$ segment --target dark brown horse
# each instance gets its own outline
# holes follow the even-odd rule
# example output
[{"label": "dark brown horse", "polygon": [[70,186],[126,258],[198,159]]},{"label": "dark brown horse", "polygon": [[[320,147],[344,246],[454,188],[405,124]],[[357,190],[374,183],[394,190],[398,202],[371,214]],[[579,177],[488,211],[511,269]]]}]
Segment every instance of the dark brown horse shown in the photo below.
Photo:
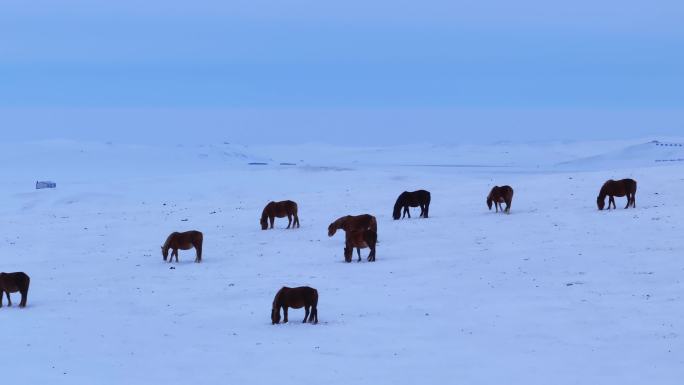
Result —
[{"label": "dark brown horse", "polygon": [[[404,191],[397,199],[393,211],[393,218],[396,220],[403,218],[407,215],[411,218],[409,210],[409,207],[420,207],[421,210],[420,217],[427,218],[431,199],[431,193],[425,190],[419,190],[412,192]],[[402,209],[403,207],[403,216],[402,214]]]},{"label": "dark brown horse", "polygon": [[174,255],[178,263],[178,250],[187,250],[195,248],[196,252],[196,257],[195,262],[200,264],[202,257],[203,234],[198,231],[189,231],[181,233],[175,232],[171,233],[164,244],[161,248],[162,250],[163,260],[166,261],[168,256],[169,249],[173,250],[169,259],[169,263],[172,262]]},{"label": "dark brown horse", "polygon": [[612,203],[613,208],[616,208],[614,197],[616,196],[620,197],[627,196],[627,204],[625,210],[631,206],[635,208],[635,196],[637,189],[637,182],[632,179],[624,179],[616,181],[611,179],[605,182],[601,188],[597,200],[597,205],[599,210],[603,210],[605,205],[605,197],[609,195],[608,211]]},{"label": "dark brown horse", "polygon": [[331,238],[335,234],[337,230],[341,229],[346,232],[353,231],[361,231],[369,229],[373,231],[377,234],[377,221],[375,217],[369,214],[361,214],[363,215],[353,216],[347,215],[339,218],[329,225],[328,230],[328,234]]},{"label": "dark brown horse", "polygon": [[318,320],[317,312],[318,296],[317,290],[307,286],[294,288],[282,287],[276,294],[273,301],[271,316],[272,324],[278,324],[280,321],[280,309],[283,308],[284,319],[284,323],[288,323],[288,308],[293,308],[297,309],[305,307],[305,315],[303,323],[310,322],[317,324]]},{"label": "dark brown horse", "polygon": [[[289,221],[287,228],[299,227],[298,210],[297,202],[288,200],[278,202],[272,201],[267,204],[263,210],[260,222],[262,230],[267,230],[270,221],[270,228],[273,229],[274,225],[274,221],[276,217],[281,218],[287,216]],[[293,216],[294,218],[294,225],[293,222]]]},{"label": "dark brown horse", "polygon": [[361,262],[360,250],[363,248],[370,248],[370,252],[367,259],[370,262],[374,262],[376,254],[377,234],[374,230],[363,230],[361,231],[352,231],[346,232],[346,241],[344,251],[345,262],[352,262],[353,249],[357,247],[357,252],[358,258],[357,262]]},{"label": "dark brown horse", "polygon": [[28,292],[30,281],[30,279],[28,275],[22,272],[6,273],[0,273],[0,307],[2,307],[2,293],[5,292],[8,302],[8,306],[13,306],[10,297],[10,293],[20,292],[21,296],[20,307],[22,308],[26,306]]},{"label": "dark brown horse", "polygon": [[[487,197],[487,204],[490,211],[493,202],[495,206],[496,212],[499,212],[499,209],[509,215],[514,191],[510,186],[506,185],[504,186],[494,186]],[[501,203],[506,203],[506,207],[504,211]]]}]

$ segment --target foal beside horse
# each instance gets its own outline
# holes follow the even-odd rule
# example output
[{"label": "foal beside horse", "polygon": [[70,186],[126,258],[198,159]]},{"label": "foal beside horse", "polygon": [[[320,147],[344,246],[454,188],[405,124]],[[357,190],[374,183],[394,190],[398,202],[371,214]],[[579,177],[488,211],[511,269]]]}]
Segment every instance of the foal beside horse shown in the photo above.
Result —
[{"label": "foal beside horse", "polygon": [[[491,190],[487,198],[487,204],[490,211],[493,202],[495,206],[496,212],[499,212],[499,209],[507,214],[510,214],[510,209],[512,201],[513,195],[513,190],[510,186],[507,185],[503,186],[494,186]],[[504,211],[501,203],[506,203],[506,207]]]},{"label": "foal beside horse", "polygon": [[355,231],[371,230],[377,234],[377,221],[375,217],[369,214],[361,214],[363,215],[353,216],[349,215],[339,218],[330,224],[328,228],[328,234],[330,238],[335,234],[337,230],[341,229],[346,232]]},{"label": "foal beside horse", "polygon": [[5,293],[8,301],[8,306],[13,306],[10,297],[10,293],[20,292],[21,296],[20,307],[22,308],[26,306],[28,292],[30,281],[30,279],[28,275],[22,272],[6,273],[0,273],[0,307],[2,307],[2,294]]},{"label": "foal beside horse", "polygon": [[[404,191],[397,199],[393,211],[393,217],[395,221],[408,215],[411,219],[409,207],[420,207],[421,210],[420,217],[427,218],[431,199],[431,193],[425,190],[419,190],[412,192]],[[401,215],[402,209],[403,207],[403,215]]]},{"label": "foal beside horse", "polygon": [[[282,218],[286,216],[288,217],[288,230],[292,225],[292,228],[296,227],[300,227],[298,216],[298,207],[296,202],[288,200],[278,202],[272,201],[267,204],[263,210],[260,222],[262,230],[267,230],[270,221],[270,228],[273,229],[275,217]],[[293,222],[293,216],[294,218],[294,225]]]},{"label": "foal beside horse", "polygon": [[280,321],[280,309],[283,308],[284,319],[284,323],[288,323],[288,308],[293,308],[298,309],[304,307],[305,311],[304,323],[308,321],[314,324],[318,324],[317,310],[318,298],[318,294],[317,290],[307,286],[294,288],[282,287],[276,294],[273,301],[271,316],[272,324],[278,324]]},{"label": "foal beside horse", "polygon": [[170,264],[175,256],[177,263],[178,261],[178,250],[188,250],[194,247],[196,251],[196,257],[195,262],[200,264],[202,257],[203,234],[198,231],[188,231],[183,233],[175,232],[171,233],[161,248],[162,250],[163,260],[166,261],[168,256],[169,249],[173,250],[169,259]]},{"label": "foal beside horse", "polygon": [[363,248],[370,248],[370,252],[367,259],[370,262],[374,262],[376,254],[377,234],[374,230],[364,230],[362,231],[352,231],[346,232],[346,240],[344,252],[345,261],[348,263],[352,261],[353,249],[357,247],[357,252],[358,258],[357,262],[361,262],[360,250]]},{"label": "foal beside horse", "polygon": [[631,207],[635,208],[635,196],[637,188],[637,182],[632,179],[624,179],[616,181],[611,179],[605,182],[602,186],[599,194],[597,198],[597,205],[599,210],[603,210],[605,205],[605,197],[609,196],[608,210],[610,210],[611,203],[615,209],[616,207],[614,197],[616,196],[620,197],[627,196],[627,204],[624,209]]}]

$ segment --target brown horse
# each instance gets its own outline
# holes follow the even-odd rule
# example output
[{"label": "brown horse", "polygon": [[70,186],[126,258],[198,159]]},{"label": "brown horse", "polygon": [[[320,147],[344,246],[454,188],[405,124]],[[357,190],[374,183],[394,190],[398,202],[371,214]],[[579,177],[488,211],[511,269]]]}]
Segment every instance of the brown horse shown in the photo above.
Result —
[{"label": "brown horse", "polygon": [[[499,209],[509,215],[514,191],[510,186],[506,185],[504,186],[494,186],[487,197],[487,204],[490,211],[493,202],[495,206],[496,212],[499,212]],[[506,207],[504,211],[501,203],[506,203]]]},{"label": "brown horse", "polygon": [[363,230],[361,231],[352,231],[346,232],[346,241],[344,251],[345,262],[352,262],[353,249],[357,247],[357,252],[358,258],[357,262],[361,262],[360,250],[363,248],[370,248],[370,252],[367,259],[370,262],[374,262],[376,254],[377,234],[374,230]]},{"label": "brown horse", "polygon": [[616,196],[620,197],[627,196],[627,204],[625,210],[631,206],[635,209],[635,196],[637,188],[637,182],[632,179],[624,179],[616,181],[611,179],[605,182],[601,188],[597,200],[597,205],[599,210],[603,210],[605,205],[605,197],[609,196],[608,210],[610,210],[611,203],[615,209],[616,207],[614,197]]},{"label": "brown horse", "polygon": [[196,251],[196,257],[195,262],[200,264],[202,257],[203,234],[198,231],[188,231],[183,233],[175,232],[171,233],[161,248],[162,250],[163,260],[166,261],[168,256],[169,249],[173,250],[169,259],[170,264],[175,256],[177,263],[178,261],[178,250],[188,250],[194,247]]},{"label": "brown horse", "polygon": [[2,293],[5,292],[8,302],[8,306],[13,306],[10,297],[10,293],[20,292],[21,296],[21,301],[19,306],[22,308],[26,306],[28,292],[30,281],[30,279],[28,275],[22,272],[6,273],[0,273],[0,307],[2,307]]},{"label": "brown horse", "polygon": [[328,234],[331,238],[335,234],[337,230],[342,229],[346,232],[353,231],[361,231],[370,229],[377,234],[377,221],[375,217],[369,214],[362,214],[364,215],[353,216],[347,215],[339,218],[329,225],[328,230]]},{"label": "brown horse", "polygon": [[[263,231],[264,230],[268,229],[268,223],[270,220],[270,228],[273,229],[274,225],[274,221],[276,217],[281,218],[288,216],[288,228],[300,227],[298,215],[298,207],[296,202],[288,200],[278,202],[272,201],[267,204],[263,210],[260,222]],[[293,222],[293,216],[294,218],[294,225]]]},{"label": "brown horse", "polygon": [[288,323],[288,308],[293,308],[297,309],[305,307],[305,315],[303,323],[310,322],[317,324],[318,320],[317,312],[318,296],[317,290],[307,286],[294,288],[282,287],[276,294],[273,301],[271,316],[272,324],[278,324],[280,321],[280,309],[283,308],[284,319],[284,323]]}]

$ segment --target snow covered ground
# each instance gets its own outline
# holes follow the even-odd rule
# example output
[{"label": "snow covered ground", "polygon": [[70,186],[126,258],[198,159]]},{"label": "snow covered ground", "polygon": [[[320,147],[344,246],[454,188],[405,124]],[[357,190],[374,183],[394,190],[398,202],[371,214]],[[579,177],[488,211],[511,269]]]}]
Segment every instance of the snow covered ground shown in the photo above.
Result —
[{"label": "snow covered ground", "polygon": [[[27,309],[0,308],[3,332],[0,362],[5,382],[21,379],[26,384],[214,384],[320,383],[329,384],[680,384],[684,375],[684,231],[684,173],[684,147],[662,147],[648,141],[597,143],[509,144],[452,147],[423,145],[389,148],[339,148],[327,146],[249,147],[227,143],[159,148],[150,146],[60,141],[0,145],[3,166],[0,202],[0,271],[24,271],[32,277]],[[328,238],[327,225],[338,216],[364,213],[377,215],[380,241],[376,263],[343,263],[343,234]],[[318,326],[300,324],[304,310],[290,310],[290,324],[271,326],[269,314],[274,293],[282,286],[315,286],[320,294]],[[159,247],[170,232],[194,229],[205,232],[204,263],[193,264],[194,251],[181,252],[179,265],[163,263]],[[637,209],[623,210],[625,198],[617,198],[618,210],[598,212],[594,199],[605,179],[626,177],[638,180]],[[431,217],[392,221],[391,208],[399,192],[423,188],[432,191]],[[301,230],[284,230],[287,220],[276,220],[277,230],[261,231],[258,222],[262,207],[270,200],[292,199],[299,203]],[[509,184],[516,189],[510,216],[488,212],[484,198],[493,184]],[[33,190],[36,179],[57,181],[57,190]]]}]

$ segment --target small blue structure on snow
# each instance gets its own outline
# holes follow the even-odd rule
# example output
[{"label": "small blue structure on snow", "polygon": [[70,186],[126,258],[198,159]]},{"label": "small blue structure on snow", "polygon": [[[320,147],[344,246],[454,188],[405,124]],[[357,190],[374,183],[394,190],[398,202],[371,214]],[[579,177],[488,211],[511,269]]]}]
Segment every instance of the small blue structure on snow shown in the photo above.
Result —
[{"label": "small blue structure on snow", "polygon": [[55,182],[47,181],[37,181],[36,184],[36,189],[52,188],[56,188],[56,184]]}]

